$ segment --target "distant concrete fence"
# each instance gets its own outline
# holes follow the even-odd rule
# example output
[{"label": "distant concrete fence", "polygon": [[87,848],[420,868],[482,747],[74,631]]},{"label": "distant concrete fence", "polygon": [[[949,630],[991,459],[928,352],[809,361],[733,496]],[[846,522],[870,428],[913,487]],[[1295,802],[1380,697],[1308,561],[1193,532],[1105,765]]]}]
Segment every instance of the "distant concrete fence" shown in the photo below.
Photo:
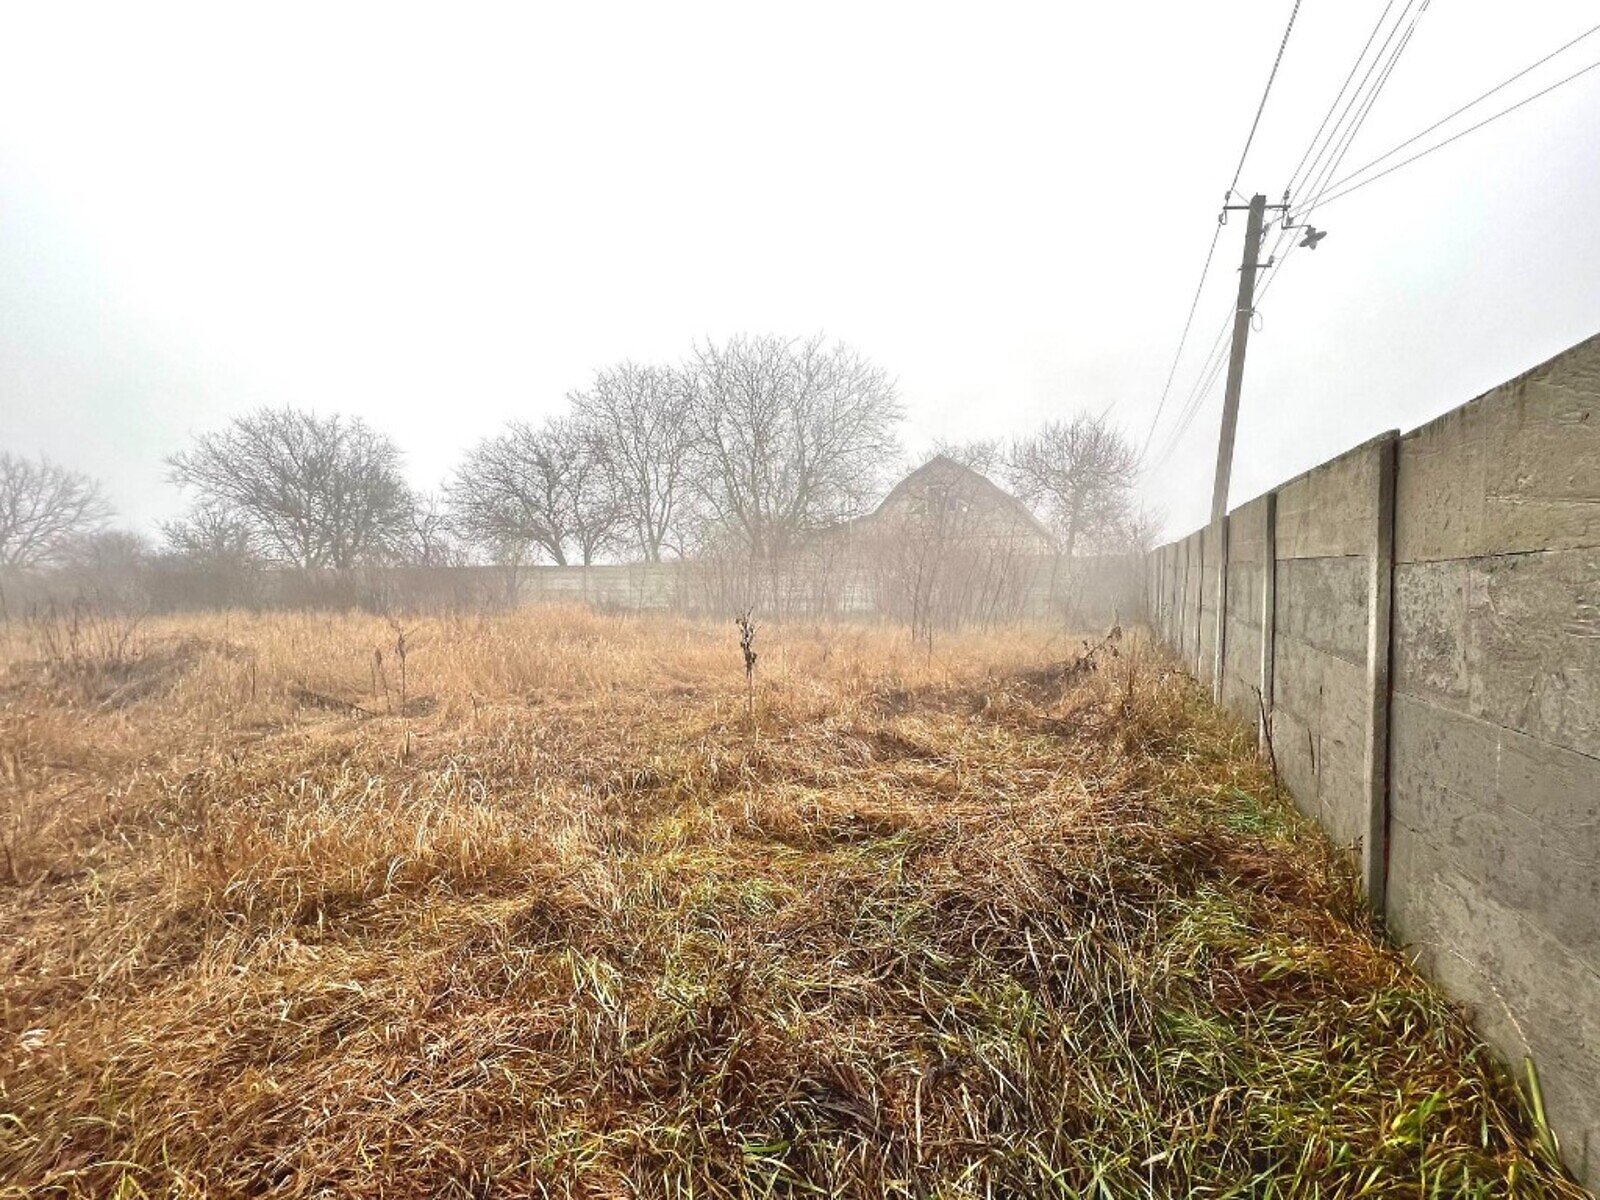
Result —
[{"label": "distant concrete fence", "polygon": [[1356,857],[1372,903],[1432,978],[1471,1008],[1477,1026],[1520,1075],[1523,1056],[1532,1057],[1566,1161],[1591,1187],[1600,1182],[1600,336],[1409,433],[1386,433],[1233,510],[1224,521],[1150,553],[1146,579],[1147,614],[1157,631],[1225,706],[1269,736],[1280,772],[1301,806]]},{"label": "distant concrete fence", "polygon": [[[178,560],[157,560],[116,568],[30,571],[0,568],[0,620],[83,604],[133,613],[168,613],[235,608],[258,610],[362,610],[381,613],[488,611],[551,603],[573,603],[616,612],[658,611],[726,617],[750,607],[767,616],[840,617],[897,622],[907,619],[904,577],[866,553],[855,555],[809,555],[777,572],[754,577],[739,561],[715,558],[576,566],[393,566],[327,570],[193,566]],[[1142,612],[1144,559],[1136,554],[1073,557],[1021,554],[973,564],[963,555],[951,555],[918,578],[938,626],[990,625],[1020,618],[1049,618],[1089,629]]]}]

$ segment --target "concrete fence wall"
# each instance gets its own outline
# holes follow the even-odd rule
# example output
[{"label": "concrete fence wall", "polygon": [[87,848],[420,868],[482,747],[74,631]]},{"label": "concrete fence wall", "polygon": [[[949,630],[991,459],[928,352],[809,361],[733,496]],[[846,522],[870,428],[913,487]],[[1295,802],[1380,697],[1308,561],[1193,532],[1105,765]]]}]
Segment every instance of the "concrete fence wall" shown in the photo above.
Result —
[{"label": "concrete fence wall", "polygon": [[[363,609],[380,612],[488,610],[548,603],[576,603],[619,612],[667,611],[725,617],[753,604],[764,615],[904,620],[901,580],[867,557],[829,559],[816,556],[752,587],[750,574],[736,561],[712,559],[582,566],[519,566],[364,567],[348,570],[208,569],[165,560],[112,569],[0,570],[0,620],[83,603],[135,612],[162,613],[234,607],[266,609]],[[1144,560],[1140,554],[1065,557],[1026,554],[968,571],[963,561],[942,564],[949,587],[929,589],[940,604],[935,625],[991,624],[1021,617],[1061,619],[1085,629],[1137,618],[1142,610]]]},{"label": "concrete fence wall", "polygon": [[1233,510],[1223,522],[1152,552],[1146,567],[1149,616],[1157,631],[1227,707],[1268,735],[1281,772],[1296,799],[1358,861],[1369,899],[1429,975],[1470,1008],[1476,1024],[1519,1076],[1531,1056],[1567,1162],[1591,1187],[1600,1182],[1600,336],[1408,434],[1386,433]]}]

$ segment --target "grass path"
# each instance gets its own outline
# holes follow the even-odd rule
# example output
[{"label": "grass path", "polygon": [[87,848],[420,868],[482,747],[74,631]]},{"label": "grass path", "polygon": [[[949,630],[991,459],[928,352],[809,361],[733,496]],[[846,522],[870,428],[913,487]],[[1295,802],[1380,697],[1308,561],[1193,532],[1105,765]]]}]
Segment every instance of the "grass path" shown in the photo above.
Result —
[{"label": "grass path", "polygon": [[1036,628],[952,637],[929,657],[898,636],[863,628],[764,627],[757,714],[746,717],[735,630],[729,627],[552,612],[420,623],[410,630],[406,710],[400,712],[392,630],[368,618],[222,617],[144,626],[118,660],[42,658],[36,631],[9,629],[3,690],[5,864],[0,889],[0,1195],[126,1195],[750,1197],[1583,1196],[1548,1159],[1514,1089],[1453,1010],[1417,979],[1364,918],[1343,859],[1284,802],[1238,732],[1156,654],[1127,642],[1072,670],[1079,644]]}]

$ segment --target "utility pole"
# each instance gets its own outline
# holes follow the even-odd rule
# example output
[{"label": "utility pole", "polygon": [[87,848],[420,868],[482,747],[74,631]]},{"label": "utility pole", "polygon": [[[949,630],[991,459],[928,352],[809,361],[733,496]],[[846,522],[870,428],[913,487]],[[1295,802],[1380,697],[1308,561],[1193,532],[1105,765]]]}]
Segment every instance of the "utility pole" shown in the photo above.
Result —
[{"label": "utility pole", "polygon": [[1211,514],[1211,524],[1219,524],[1226,514],[1244,364],[1253,306],[1256,276],[1266,202],[1266,195],[1257,193],[1249,202],[1247,224],[1222,420]]},{"label": "utility pole", "polygon": [[[1228,593],[1228,573],[1230,554],[1227,506],[1245,356],[1254,303],[1256,272],[1261,265],[1258,261],[1267,202],[1264,194],[1256,193],[1247,207],[1248,216],[1217,460],[1209,535],[1202,539],[1202,559],[1207,552],[1206,543],[1219,560],[1216,566],[1215,615],[1212,672],[1213,699],[1220,704],[1224,698]],[[1287,223],[1289,216],[1287,194],[1282,205],[1276,206]],[[1224,211],[1246,206],[1225,205]]]}]

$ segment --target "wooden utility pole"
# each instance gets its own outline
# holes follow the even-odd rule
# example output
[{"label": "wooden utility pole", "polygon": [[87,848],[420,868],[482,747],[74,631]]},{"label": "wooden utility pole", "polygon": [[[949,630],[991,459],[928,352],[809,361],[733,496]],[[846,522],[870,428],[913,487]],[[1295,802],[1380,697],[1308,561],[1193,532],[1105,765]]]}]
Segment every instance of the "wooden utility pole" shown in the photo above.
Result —
[{"label": "wooden utility pole", "polygon": [[1258,193],[1250,200],[1242,262],[1219,445],[1210,522],[1217,525],[1226,514],[1243,370],[1253,308],[1256,275],[1266,203],[1266,196]]}]

